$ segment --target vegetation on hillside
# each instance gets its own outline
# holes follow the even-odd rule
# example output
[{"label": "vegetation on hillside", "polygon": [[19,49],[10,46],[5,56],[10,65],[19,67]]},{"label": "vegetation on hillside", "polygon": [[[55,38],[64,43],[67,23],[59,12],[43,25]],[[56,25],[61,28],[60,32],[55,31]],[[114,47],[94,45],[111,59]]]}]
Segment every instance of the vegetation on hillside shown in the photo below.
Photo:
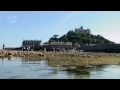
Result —
[{"label": "vegetation on hillside", "polygon": [[59,42],[57,41],[68,42],[66,41],[71,42],[72,42],[73,45],[77,44],[76,43],[80,45],[81,46],[93,44],[113,44],[115,43],[107,39],[100,35],[94,35],[90,33],[82,32],[76,32],[72,30],[71,30],[69,31],[65,34],[62,36],[58,38],[59,35],[55,35],[50,38],[48,42],[50,43],[51,42]]}]

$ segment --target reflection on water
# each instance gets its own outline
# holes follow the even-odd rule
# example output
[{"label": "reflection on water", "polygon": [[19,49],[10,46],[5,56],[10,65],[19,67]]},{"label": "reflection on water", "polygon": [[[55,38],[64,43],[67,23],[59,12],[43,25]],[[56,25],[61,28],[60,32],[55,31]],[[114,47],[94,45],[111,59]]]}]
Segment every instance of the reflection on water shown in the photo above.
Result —
[{"label": "reflection on water", "polygon": [[60,67],[55,67],[49,66],[47,60],[44,59],[46,58],[41,58],[41,60],[29,59],[22,58],[18,57],[15,57],[11,58],[3,58],[5,59],[1,58],[0,61],[0,79],[120,79],[120,65],[101,65],[95,68],[90,68],[80,69],[80,68],[76,70],[72,71],[62,71],[61,72]]}]

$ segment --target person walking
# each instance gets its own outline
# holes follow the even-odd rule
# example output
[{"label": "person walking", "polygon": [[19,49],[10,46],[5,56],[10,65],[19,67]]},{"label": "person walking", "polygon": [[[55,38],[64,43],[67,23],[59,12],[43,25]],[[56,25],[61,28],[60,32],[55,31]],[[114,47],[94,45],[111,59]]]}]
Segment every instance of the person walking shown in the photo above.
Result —
[{"label": "person walking", "polygon": [[5,44],[3,42],[3,45],[2,50],[5,51]]}]

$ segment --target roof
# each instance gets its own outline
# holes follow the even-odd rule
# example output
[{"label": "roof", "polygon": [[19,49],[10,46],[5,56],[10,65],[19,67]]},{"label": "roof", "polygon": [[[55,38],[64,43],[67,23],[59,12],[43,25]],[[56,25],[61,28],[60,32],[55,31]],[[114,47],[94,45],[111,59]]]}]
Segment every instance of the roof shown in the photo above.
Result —
[{"label": "roof", "polygon": [[51,42],[50,45],[72,45],[72,42]]},{"label": "roof", "polygon": [[25,41],[37,41],[41,42],[41,40],[22,40]]}]

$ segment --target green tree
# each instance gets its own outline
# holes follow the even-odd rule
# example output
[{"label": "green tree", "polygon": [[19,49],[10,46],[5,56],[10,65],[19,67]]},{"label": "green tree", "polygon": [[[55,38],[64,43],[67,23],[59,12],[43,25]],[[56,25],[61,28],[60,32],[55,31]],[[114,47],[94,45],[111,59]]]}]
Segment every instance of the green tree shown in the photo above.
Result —
[{"label": "green tree", "polygon": [[59,40],[58,37],[60,35],[53,35],[49,40],[48,42],[50,43],[51,42],[57,42]]},{"label": "green tree", "polygon": [[50,38],[49,41],[50,42],[54,42],[61,41],[68,42],[66,41],[72,42],[73,46],[75,43],[78,43],[82,46],[86,45],[84,44],[89,44],[87,45],[92,44],[111,44],[115,43],[109,40],[104,38],[103,36],[99,35],[94,35],[90,33],[82,32],[75,32],[72,30],[69,31],[65,34],[59,38],[58,37],[59,35],[54,34],[56,35],[52,35],[54,36]]},{"label": "green tree", "polygon": [[66,35],[65,34],[59,38],[59,41],[62,41],[67,42],[68,40]]}]

